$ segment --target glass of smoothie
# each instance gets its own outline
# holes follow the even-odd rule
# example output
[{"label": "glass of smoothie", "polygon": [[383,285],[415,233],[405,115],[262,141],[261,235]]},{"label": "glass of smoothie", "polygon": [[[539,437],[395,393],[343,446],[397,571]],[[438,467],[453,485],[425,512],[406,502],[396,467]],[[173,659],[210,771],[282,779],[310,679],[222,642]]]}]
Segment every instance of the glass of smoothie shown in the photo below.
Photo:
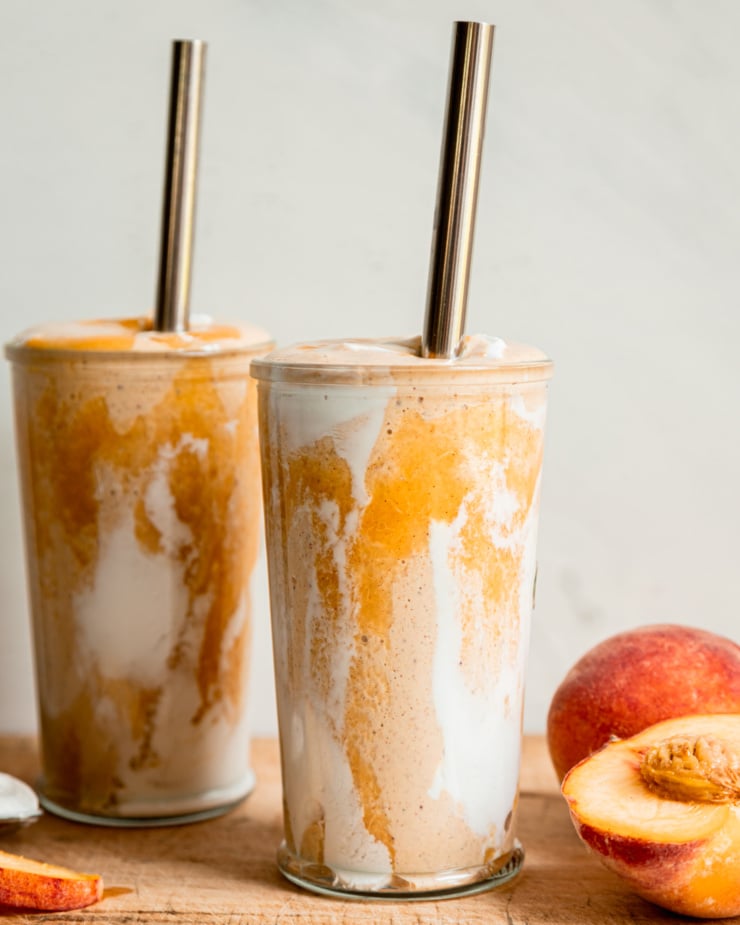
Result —
[{"label": "glass of smoothie", "polygon": [[26,331],[5,348],[12,365],[19,469],[22,491],[42,752],[41,801],[48,810],[76,819],[133,825],[196,818],[224,811],[247,794],[255,781],[249,761],[247,688],[251,631],[250,589],[261,539],[261,499],[255,386],[249,375],[249,362],[269,349],[269,337],[260,329],[221,325],[195,317],[186,332],[156,332],[147,318],[51,325]]},{"label": "glass of smoothie", "polygon": [[265,514],[284,796],[285,838],[278,863],[287,878],[315,890],[397,898],[452,894],[489,888],[516,873],[522,860],[515,832],[525,667],[536,570],[536,541],[549,361],[538,349],[477,336],[465,338],[455,361],[422,357],[419,339],[310,343],[280,350],[251,364],[258,380]]},{"label": "glass of smoothie", "polygon": [[258,386],[264,500],[284,802],[284,840],[278,852],[278,866],[289,880],[317,892],[376,899],[425,899],[477,892],[505,882],[518,872],[524,855],[515,834],[525,670],[536,570],[536,541],[547,389],[552,364],[541,350],[492,337],[464,335],[464,320],[493,33],[489,23],[455,23],[425,319],[421,337],[312,342],[282,349],[251,363]]},{"label": "glass of smoothie", "polygon": [[48,810],[76,820],[124,825],[148,825],[191,821],[226,811],[250,792],[255,779],[249,761],[248,692],[252,584],[261,536],[262,512],[255,385],[249,374],[250,362],[272,348],[269,336],[258,327],[219,324],[204,316],[190,317],[189,303],[202,95],[206,45],[201,39],[173,42],[158,285],[153,316],[40,326],[22,333],[5,348],[12,366],[16,429],[34,643],[42,760],[41,801]]}]

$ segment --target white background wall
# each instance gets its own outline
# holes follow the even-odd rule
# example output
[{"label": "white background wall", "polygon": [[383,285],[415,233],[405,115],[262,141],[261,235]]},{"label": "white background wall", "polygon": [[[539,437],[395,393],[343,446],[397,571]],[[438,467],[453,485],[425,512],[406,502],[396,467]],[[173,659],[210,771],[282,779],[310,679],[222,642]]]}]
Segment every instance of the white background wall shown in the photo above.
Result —
[{"label": "white background wall", "polygon": [[[279,343],[328,336],[416,333],[422,319],[452,20],[485,19],[498,25],[467,328],[536,343],[555,359],[541,527],[538,599],[532,638],[526,727],[542,731],[550,696],[571,663],[596,641],[629,626],[658,621],[683,622],[740,638],[740,488],[740,310],[740,4],[735,0],[488,0],[129,0],[3,1],[0,5],[0,339],[43,320],[146,313],[154,297],[171,39],[194,36],[210,41],[192,310],[265,323]],[[36,725],[7,368],[0,381],[0,731],[29,731]],[[264,580],[260,589],[254,700],[254,731],[271,734],[275,727]]]}]

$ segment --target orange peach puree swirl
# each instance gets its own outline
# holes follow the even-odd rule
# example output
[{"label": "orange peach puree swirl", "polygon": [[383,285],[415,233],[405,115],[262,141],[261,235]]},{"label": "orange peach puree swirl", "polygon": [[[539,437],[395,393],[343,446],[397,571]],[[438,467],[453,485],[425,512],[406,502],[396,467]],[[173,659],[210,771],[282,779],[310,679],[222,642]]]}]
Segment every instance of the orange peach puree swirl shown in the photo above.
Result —
[{"label": "orange peach puree swirl", "polygon": [[[73,597],[94,581],[102,531],[114,530],[135,497],[135,534],[140,546],[154,556],[171,555],[183,565],[188,602],[182,630],[192,618],[196,600],[208,599],[194,670],[201,703],[194,723],[218,702],[239,709],[243,665],[249,640],[248,628],[223,651],[229,622],[237,609],[258,551],[253,497],[259,477],[255,435],[253,383],[239,399],[239,409],[224,407],[217,381],[209,382],[201,360],[183,360],[159,402],[132,416],[124,432],[114,425],[104,396],[96,383],[89,383],[89,398],[80,398],[73,367],[68,381],[61,373],[37,394],[32,413],[31,456],[36,506],[34,527],[44,598],[55,603],[55,638],[66,651],[57,653],[54,659],[74,660],[80,650],[74,636]],[[189,528],[190,537],[174,550],[165,551],[159,529],[149,516],[144,502],[163,446],[173,449],[165,473],[178,520]],[[114,699],[123,698],[120,709],[131,717],[134,734],[140,741],[142,763],[157,760],[147,753],[158,691],[114,684],[113,679],[98,678],[96,682]],[[81,718],[79,714],[55,721],[58,735],[68,737],[65,747],[74,751],[75,730]],[[170,655],[169,668],[174,670],[184,655],[176,643]],[[93,722],[92,704],[76,704],[86,722]],[[201,453],[180,439],[184,434],[208,449]],[[66,591],[57,587],[61,575],[66,575]],[[101,497],[101,484],[111,489]]]},{"label": "orange peach puree swirl", "polygon": [[[404,757],[406,730],[427,734],[418,724],[402,727],[402,715],[422,680],[398,677],[398,655],[391,650],[394,621],[408,621],[427,637],[436,632],[432,566],[428,555],[432,522],[450,525],[459,517],[459,546],[448,554],[448,564],[462,591],[463,662],[471,688],[509,654],[501,651],[502,626],[507,636],[516,639],[519,622],[519,576],[523,551],[521,544],[494,546],[490,516],[492,485],[474,469],[492,459],[502,467],[505,491],[516,499],[512,519],[493,525],[498,534],[507,537],[521,529],[535,498],[542,457],[542,430],[513,413],[500,394],[479,394],[463,405],[462,398],[450,410],[449,397],[424,401],[416,396],[390,402],[367,468],[365,487],[369,499],[347,544],[346,578],[350,601],[340,599],[342,585],[331,539],[319,511],[328,498],[338,504],[340,535],[345,529],[348,517],[355,505],[349,468],[328,436],[292,455],[289,470],[294,492],[285,520],[295,527],[294,513],[308,506],[314,545],[312,553],[323,610],[321,638],[313,638],[311,674],[316,685],[330,676],[331,639],[343,618],[341,607],[350,612],[355,625],[353,653],[346,690],[343,739],[367,831],[386,847],[396,869],[396,857],[392,821],[389,817],[386,781],[398,787],[398,774],[387,767],[388,748]],[[422,698],[427,707],[432,701],[430,670]],[[434,748],[434,761],[440,760],[440,744]],[[384,730],[377,728],[382,715]]]}]

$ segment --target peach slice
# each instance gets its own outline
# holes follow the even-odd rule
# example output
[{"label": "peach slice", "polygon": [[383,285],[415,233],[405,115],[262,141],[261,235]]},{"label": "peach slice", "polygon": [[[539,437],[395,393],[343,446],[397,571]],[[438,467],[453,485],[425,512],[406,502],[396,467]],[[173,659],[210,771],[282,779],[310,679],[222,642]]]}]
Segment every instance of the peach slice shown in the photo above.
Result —
[{"label": "peach slice", "polygon": [[579,836],[607,867],[619,874],[638,895],[673,912],[703,918],[716,918],[740,915],[740,714],[703,714],[662,721],[627,739],[612,741],[568,771],[561,787]]},{"label": "peach slice", "polygon": [[92,904],[101,899],[103,892],[103,881],[99,875],[82,873],[62,867],[56,866],[0,851],[0,905],[30,910],[61,911],[81,908]]}]

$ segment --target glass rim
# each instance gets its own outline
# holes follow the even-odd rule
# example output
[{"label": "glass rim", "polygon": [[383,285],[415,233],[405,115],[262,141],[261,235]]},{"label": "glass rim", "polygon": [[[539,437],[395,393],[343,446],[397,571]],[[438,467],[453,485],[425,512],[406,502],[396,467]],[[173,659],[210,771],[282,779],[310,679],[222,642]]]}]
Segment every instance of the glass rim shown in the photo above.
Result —
[{"label": "glass rim", "polygon": [[158,363],[170,363],[195,359],[220,359],[232,357],[257,356],[274,349],[274,341],[269,340],[239,345],[231,344],[227,346],[220,345],[215,341],[196,346],[190,346],[175,350],[110,350],[28,345],[12,340],[3,345],[5,358],[12,363],[30,365],[36,361],[40,364],[69,362],[74,360],[81,361],[81,365],[100,363],[122,364],[128,362],[135,364]]},{"label": "glass rim", "polygon": [[419,366],[406,363],[390,364],[332,364],[273,359],[269,355],[254,359],[250,367],[251,376],[263,382],[324,386],[329,385],[393,386],[414,384],[439,385],[474,383],[479,385],[541,383],[552,379],[554,363],[548,358],[515,362],[461,364],[450,360],[431,360]]}]

